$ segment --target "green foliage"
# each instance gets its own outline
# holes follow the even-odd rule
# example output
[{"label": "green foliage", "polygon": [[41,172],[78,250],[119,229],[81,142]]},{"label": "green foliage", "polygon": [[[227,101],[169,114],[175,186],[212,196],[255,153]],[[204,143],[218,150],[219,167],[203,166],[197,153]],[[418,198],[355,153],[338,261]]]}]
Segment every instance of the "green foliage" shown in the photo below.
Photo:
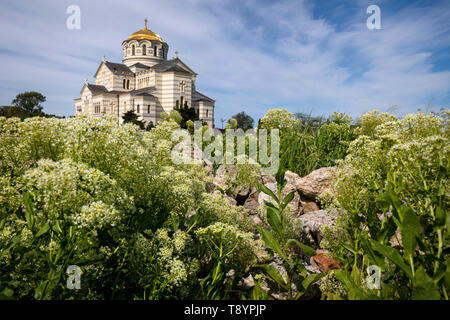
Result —
[{"label": "green foliage", "polygon": [[145,128],[145,124],[143,120],[138,120],[139,116],[133,111],[135,110],[130,110],[125,113],[124,114],[122,118],[124,123],[130,123],[139,126],[140,129],[144,129]]},{"label": "green foliage", "polygon": [[296,125],[299,122],[294,117],[293,113],[288,112],[286,108],[280,109],[272,109],[268,111],[264,117],[260,119],[258,127],[264,129],[268,130],[275,129],[283,130],[288,129]]},{"label": "green foliage", "polygon": [[41,93],[33,91],[29,92],[26,92],[18,94],[12,102],[13,105],[20,107],[26,111],[31,113],[36,112],[39,114],[41,112],[43,108],[41,104],[42,103],[46,101],[46,98]]},{"label": "green foliage", "polygon": [[[338,231],[346,235],[337,237],[338,243],[327,242],[330,250],[335,252],[335,257],[342,261],[348,273],[360,273],[370,265],[377,265],[383,270],[382,288],[378,295],[385,299],[414,299],[419,298],[448,299],[448,285],[444,279],[448,268],[449,252],[448,209],[450,191],[448,181],[449,163],[449,132],[446,128],[444,120],[435,115],[413,114],[399,120],[387,114],[378,115],[375,111],[361,117],[359,132],[367,134],[360,136],[350,144],[349,154],[344,161],[340,162],[336,180],[333,185],[332,198],[332,206],[339,208],[341,214]],[[365,290],[360,298],[367,298]]]},{"label": "green foliage", "polygon": [[[147,133],[136,126],[128,123],[118,127],[114,116],[98,118],[81,115],[70,119],[31,118],[21,122],[18,118],[0,119],[0,297],[16,299],[139,299],[202,298],[198,271],[207,269],[209,265],[204,259],[205,249],[195,231],[219,223],[229,223],[237,235],[244,235],[250,228],[247,211],[241,207],[226,207],[227,200],[219,194],[212,200],[205,192],[207,169],[200,165],[175,165],[171,159],[171,151],[175,143],[171,141],[172,132],[180,127],[170,116]],[[248,267],[252,260],[255,244],[253,240],[242,244],[234,254],[227,258],[226,265]],[[78,265],[81,269],[81,290],[69,290],[66,286],[68,265]]]},{"label": "green foliage", "polygon": [[[299,256],[291,250],[293,247],[299,248],[304,255],[313,256],[316,254],[315,250],[303,244],[295,239],[287,239],[286,234],[287,224],[284,218],[283,212],[292,200],[294,196],[295,191],[293,191],[281,199],[281,187],[279,187],[277,196],[270,189],[261,184],[260,187],[261,191],[270,196],[276,203],[265,201],[265,208],[267,212],[267,220],[271,229],[264,229],[258,226],[258,230],[263,240],[272,254],[276,254],[282,258],[283,265],[287,273],[286,280],[277,269],[268,264],[256,265],[255,267],[263,271],[267,278],[288,292],[288,299],[299,299],[307,292],[311,285],[318,281],[323,276],[320,274],[314,274],[308,275],[306,269],[302,263]],[[294,297],[292,286],[295,276],[298,280],[297,293]]]},{"label": "green foliage", "polygon": [[181,118],[180,123],[179,121],[180,126],[183,130],[188,128],[188,124],[187,124],[189,121],[194,122],[199,120],[199,117],[196,111],[193,107],[189,107],[186,105],[179,108],[174,108],[174,110],[178,112],[180,114]]},{"label": "green foliage", "polygon": [[[238,128],[245,130],[247,130],[253,128],[254,120],[251,116],[248,115],[244,112],[239,112],[231,118],[236,120],[236,124],[235,127]],[[230,119],[229,124],[231,120],[232,119]]]},{"label": "green foliage", "polygon": [[282,132],[280,136],[280,168],[277,175],[277,180],[284,178],[285,171],[289,170],[301,176],[305,176],[314,170],[323,167],[334,166],[337,160],[342,159],[346,156],[349,143],[355,138],[354,129],[351,124],[352,119],[342,114],[335,113],[325,122],[321,122],[305,119],[296,123]]}]

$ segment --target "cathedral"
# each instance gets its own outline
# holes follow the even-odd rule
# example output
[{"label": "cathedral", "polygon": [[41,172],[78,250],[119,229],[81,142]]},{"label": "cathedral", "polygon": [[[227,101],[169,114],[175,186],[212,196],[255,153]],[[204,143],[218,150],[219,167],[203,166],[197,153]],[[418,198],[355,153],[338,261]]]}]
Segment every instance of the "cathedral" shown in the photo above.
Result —
[{"label": "cathedral", "polygon": [[119,123],[123,121],[122,117],[125,112],[132,110],[137,114],[139,119],[144,121],[146,125],[158,123],[161,119],[161,112],[169,113],[173,108],[182,107],[193,107],[201,120],[205,121],[210,127],[214,127],[214,100],[202,94],[196,90],[196,80],[197,74],[183,62],[179,59],[177,51],[171,60],[167,60],[169,47],[160,36],[147,28],[147,19],[145,19],[145,28],[134,33],[122,43],[123,55],[123,64],[106,61],[104,57],[94,76],[96,84],[91,84],[86,80],[81,92],[81,97],[75,100],[76,113],[87,113],[97,116],[108,114],[116,115]]}]

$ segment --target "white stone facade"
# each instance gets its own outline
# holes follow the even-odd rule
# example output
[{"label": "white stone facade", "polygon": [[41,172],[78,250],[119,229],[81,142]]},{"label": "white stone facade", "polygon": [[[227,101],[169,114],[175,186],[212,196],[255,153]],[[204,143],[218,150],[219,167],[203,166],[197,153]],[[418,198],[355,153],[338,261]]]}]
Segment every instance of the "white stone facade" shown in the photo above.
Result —
[{"label": "white stone facade", "polygon": [[117,116],[118,123],[122,123],[122,117],[125,112],[132,110],[148,125],[151,121],[154,125],[160,121],[162,112],[169,112],[177,106],[184,106],[193,107],[199,115],[199,119],[205,121],[210,127],[214,127],[214,100],[196,91],[195,83],[197,74],[178,58],[177,54],[173,59],[167,61],[168,46],[160,37],[146,28],[133,34],[122,43],[123,55],[123,64],[109,62],[103,59],[95,75],[95,84],[90,84],[86,81],[81,91],[81,97],[75,100],[76,113],[88,113],[97,116],[112,114]]}]

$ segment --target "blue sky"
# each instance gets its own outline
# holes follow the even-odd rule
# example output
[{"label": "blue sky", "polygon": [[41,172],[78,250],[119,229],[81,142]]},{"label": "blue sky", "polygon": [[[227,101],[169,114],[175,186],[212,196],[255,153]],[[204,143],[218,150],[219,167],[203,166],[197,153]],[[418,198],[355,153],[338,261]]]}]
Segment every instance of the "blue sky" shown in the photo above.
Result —
[{"label": "blue sky", "polygon": [[[355,118],[371,109],[390,110],[400,115],[421,110],[438,110],[450,106],[450,1],[360,0],[279,1],[259,0],[164,0],[91,1],[1,0],[0,8],[0,105],[9,105],[17,93],[32,90],[42,92],[48,98],[43,108],[46,112],[61,115],[74,114],[73,98],[78,98],[85,78],[94,83],[93,76],[104,54],[109,62],[122,62],[121,43],[132,33],[142,28],[144,18],[149,18],[149,28],[162,36],[169,45],[169,58],[178,50],[180,58],[199,74],[197,81],[198,90],[216,100],[216,125],[221,127],[220,118],[228,118],[243,110],[256,120],[272,108],[286,107],[289,111],[328,116],[334,111],[346,112]],[[81,9],[81,30],[66,29],[67,6],[77,4]],[[380,6],[382,30],[367,30],[367,7],[374,4]]]}]

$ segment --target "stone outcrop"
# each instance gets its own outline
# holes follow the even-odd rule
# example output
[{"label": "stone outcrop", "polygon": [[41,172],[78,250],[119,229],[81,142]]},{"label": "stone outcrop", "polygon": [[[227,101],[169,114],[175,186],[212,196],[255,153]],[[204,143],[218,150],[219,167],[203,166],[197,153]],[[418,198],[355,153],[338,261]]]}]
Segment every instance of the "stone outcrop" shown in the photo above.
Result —
[{"label": "stone outcrop", "polygon": [[295,178],[295,174],[290,172],[289,174],[291,178],[295,180],[295,184],[298,191],[304,197],[315,201],[317,197],[324,192],[330,189],[331,183],[333,176],[334,169],[331,167],[326,167],[315,170],[305,177],[301,178],[296,175],[299,178]]},{"label": "stone outcrop", "polygon": [[320,243],[323,237],[322,227],[327,226],[332,226],[336,224],[335,218],[337,213],[333,211],[328,212],[324,210],[319,210],[306,213],[297,218],[301,224],[302,236],[311,243],[308,243],[315,247],[320,247]]}]

